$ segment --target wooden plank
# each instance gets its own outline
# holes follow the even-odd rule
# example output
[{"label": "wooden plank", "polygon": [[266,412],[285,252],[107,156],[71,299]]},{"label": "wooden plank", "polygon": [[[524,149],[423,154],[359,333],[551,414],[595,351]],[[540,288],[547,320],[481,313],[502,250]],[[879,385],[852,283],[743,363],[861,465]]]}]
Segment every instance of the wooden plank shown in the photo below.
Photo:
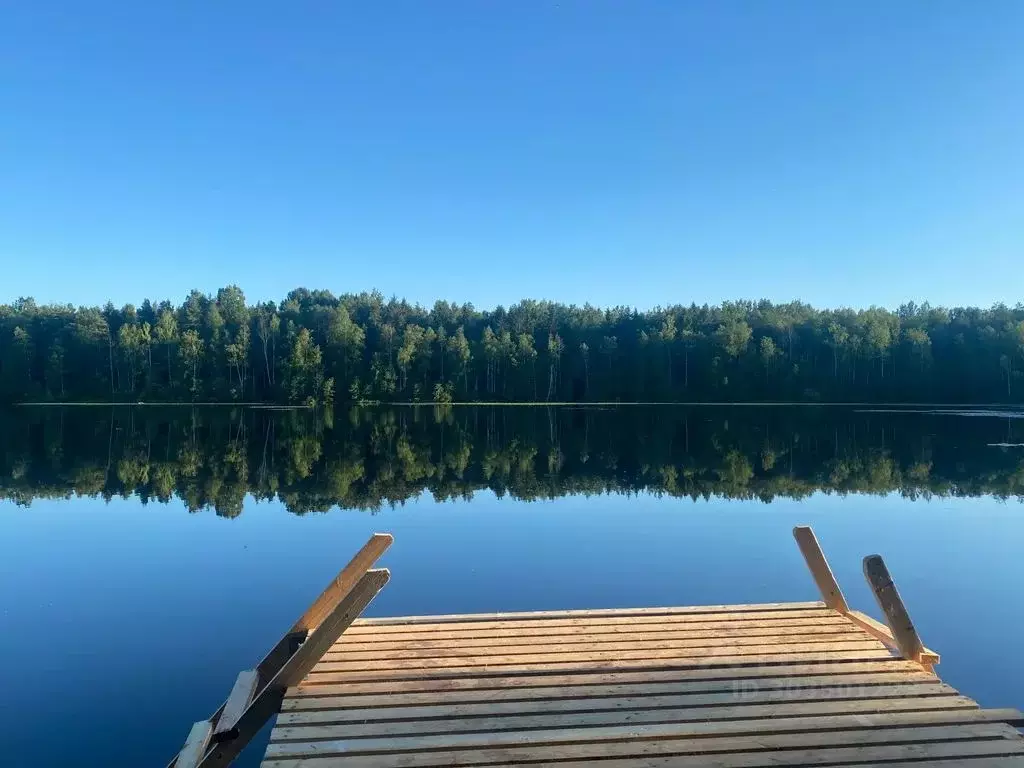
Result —
[{"label": "wooden plank", "polygon": [[513,621],[523,619],[555,619],[581,617],[621,617],[713,613],[727,613],[804,610],[823,607],[823,602],[805,602],[696,606],[595,609],[465,614],[446,614],[362,619],[358,626],[385,626],[440,623],[491,621]]},{"label": "wooden plank", "polygon": [[298,631],[302,629],[311,630],[317,626],[330,614],[341,598],[349,592],[392,544],[394,540],[393,535],[386,533],[374,533],[352,559],[327,586],[295,624],[291,631]]},{"label": "wooden plank", "polygon": [[341,725],[309,725],[298,727],[276,727],[272,735],[272,742],[302,742],[346,739],[351,744],[360,739],[394,738],[398,741],[419,739],[428,740],[437,736],[451,737],[457,734],[497,735],[503,732],[518,732],[543,729],[588,730],[598,727],[637,726],[643,724],[664,724],[723,719],[747,719],[821,715],[977,708],[977,704],[969,698],[953,695],[923,697],[845,700],[758,704],[736,703],[729,705],[665,709],[531,714],[458,719],[348,723]]},{"label": "wooden plank", "polygon": [[[319,742],[270,743],[266,757],[275,759],[335,755],[388,755],[393,759],[395,754],[435,750],[468,750],[498,747],[599,743],[675,738],[701,739],[712,736],[776,733],[798,733],[810,731],[865,730],[882,727],[913,726],[935,726],[968,723],[1001,722],[1013,725],[1024,717],[1018,710],[988,710],[967,707],[959,709],[903,712],[849,711],[838,713],[823,712],[809,716],[779,714],[757,719],[709,721],[703,719],[682,723],[558,729],[542,728],[535,730],[397,738],[328,740]],[[411,764],[410,755],[402,754],[402,765]]]},{"label": "wooden plank", "polygon": [[[862,765],[866,762],[879,761],[884,765],[891,765],[893,761],[913,760],[916,766],[921,766],[923,761],[940,761],[944,767],[950,758],[994,757],[1010,757],[1016,760],[1024,756],[1024,741],[1019,742],[997,737],[975,740],[941,740],[919,743],[861,746],[811,749],[784,748],[772,753],[742,753],[727,755],[716,755],[714,761],[715,768],[764,768],[778,766],[783,759],[786,765],[818,766],[829,765]],[[645,768],[707,768],[707,758],[694,756],[666,756],[643,761]],[[636,768],[635,759],[619,759],[599,762],[602,768]],[[594,762],[558,761],[559,768],[593,768]]]},{"label": "wooden plank", "polygon": [[[704,761],[723,753],[758,753],[775,761],[766,765],[792,764],[787,758],[795,748],[820,748],[891,744],[961,743],[980,740],[1012,739],[1013,731],[1006,725],[995,723],[958,725],[884,728],[844,731],[813,731],[795,734],[791,733],[680,739],[656,739],[631,742],[617,742],[529,747],[487,748],[462,752],[433,752],[400,755],[401,764],[413,768],[425,768],[429,766],[480,764],[540,764],[544,761],[556,761],[561,766],[581,763],[560,762],[566,758],[578,760],[604,758],[599,765],[623,765],[622,759],[627,757],[631,768],[641,759],[644,766],[661,764],[661,760],[685,756],[703,756]],[[375,768],[399,763],[395,755],[386,756],[346,757],[343,765],[355,768]],[[292,761],[268,761],[264,766],[295,766]],[[330,765],[315,758],[302,766]],[[336,757],[322,760],[340,760]]]},{"label": "wooden plank", "polygon": [[359,615],[389,580],[389,573],[386,569],[368,570],[333,608],[303,643],[259,693],[246,709],[236,723],[237,737],[217,744],[199,765],[199,768],[222,768],[230,764],[267,721],[271,717],[278,712],[287,689],[302,680],[322,655]]},{"label": "wooden plank", "polygon": [[863,564],[864,574],[887,621],[899,650],[905,658],[920,662],[925,649],[885,564],[880,555],[871,555],[864,558]]},{"label": "wooden plank", "polygon": [[523,691],[530,688],[553,687],[578,689],[582,687],[629,684],[732,683],[743,685],[757,685],[762,678],[800,678],[873,673],[923,673],[918,664],[886,655],[880,660],[857,662],[786,664],[767,666],[717,667],[698,667],[678,669],[660,669],[646,668],[635,671],[583,670],[570,673],[558,672],[507,676],[449,677],[371,682],[346,681],[341,685],[311,683],[308,678],[300,686],[289,689],[288,698],[314,698],[324,696],[477,691]]},{"label": "wooden plank", "polygon": [[739,627],[695,632],[674,630],[662,631],[639,630],[631,632],[589,633],[577,631],[569,634],[553,633],[508,634],[495,637],[430,639],[368,640],[362,637],[353,641],[342,637],[329,652],[343,654],[373,650],[412,650],[478,648],[520,646],[566,646],[582,643],[613,643],[667,640],[714,643],[733,638],[767,638],[832,636],[864,631],[851,622],[845,620],[842,624],[753,628]]},{"label": "wooden plank", "polygon": [[843,614],[848,613],[849,609],[845,598],[823,553],[815,535],[809,526],[798,526],[793,529],[793,534],[826,606]]},{"label": "wooden plank", "polygon": [[206,751],[212,735],[212,724],[207,719],[193,724],[185,742],[176,759],[176,768],[196,768]]},{"label": "wooden plank", "polygon": [[[358,768],[375,765],[377,763],[366,763],[358,759],[329,757],[325,758],[310,758],[299,761],[291,760],[267,760],[262,763],[262,768]],[[941,768],[1024,768],[1024,757],[1007,756],[989,757],[948,758],[941,761]],[[859,763],[856,768],[922,768],[922,762],[916,761],[886,761],[882,763]]]},{"label": "wooden plank", "polygon": [[254,668],[239,673],[217,722],[213,735],[214,740],[219,741],[237,737],[236,725],[242,714],[249,705],[256,691],[258,680],[258,673]]},{"label": "wooden plank", "polygon": [[958,691],[947,685],[933,681],[927,684],[862,686],[754,691],[739,690],[713,693],[646,693],[642,695],[609,697],[544,699],[524,701],[352,708],[328,711],[282,713],[276,722],[280,726],[295,726],[391,721],[396,720],[410,721],[428,718],[441,729],[444,719],[490,717],[550,713],[647,711],[656,709],[691,708],[807,701],[832,701],[862,699],[908,698],[927,696],[956,696]]},{"label": "wooden plank", "polygon": [[857,628],[844,633],[759,636],[748,637],[738,636],[723,638],[697,638],[637,639],[613,642],[554,642],[547,644],[528,643],[524,645],[511,641],[503,645],[467,646],[437,646],[419,647],[404,645],[393,648],[375,648],[371,650],[354,650],[337,644],[324,657],[324,661],[406,660],[421,660],[433,658],[473,659],[520,654],[541,654],[555,656],[575,655],[596,652],[659,650],[687,650],[695,652],[702,649],[725,647],[738,648],[749,646],[772,647],[779,645],[801,645],[878,642]]},{"label": "wooden plank", "polygon": [[885,685],[903,685],[934,684],[939,678],[924,671],[911,672],[739,679],[680,682],[671,681],[627,684],[559,686],[470,690],[436,691],[419,693],[351,694],[346,686],[331,686],[335,694],[319,696],[295,695],[296,691],[306,689],[291,689],[283,704],[278,723],[289,723],[290,713],[368,708],[374,707],[387,708],[432,705],[453,705],[478,703],[546,700],[553,701],[586,697],[599,698],[626,696],[650,696],[680,694],[732,693],[746,696],[760,691],[861,687]]},{"label": "wooden plank", "polygon": [[841,616],[820,603],[808,604],[793,604],[807,606],[788,610],[767,608],[753,613],[728,610],[731,606],[709,613],[690,613],[677,608],[675,613],[624,615],[619,613],[591,615],[586,612],[564,612],[545,618],[518,618],[532,614],[506,614],[506,619],[482,619],[475,621],[465,616],[460,616],[457,621],[438,621],[410,622],[393,619],[364,619],[350,629],[352,634],[370,634],[375,636],[387,633],[429,632],[482,629],[501,629],[513,624],[521,628],[529,627],[543,629],[558,626],[589,626],[644,623],[725,621],[748,621],[754,619],[803,619]]},{"label": "wooden plank", "polygon": [[817,651],[777,653],[757,655],[742,655],[682,657],[672,655],[654,660],[647,658],[632,660],[618,658],[608,659],[590,659],[583,661],[560,661],[543,665],[525,666],[521,664],[495,664],[456,668],[428,668],[412,669],[401,667],[396,669],[330,672],[324,672],[314,669],[303,683],[311,685],[360,681],[407,680],[427,678],[505,676],[512,674],[547,674],[559,672],[592,672],[622,670],[706,668],[712,666],[729,667],[780,664],[816,663],[827,664],[869,661],[894,658],[889,650],[883,647],[875,649],[825,652]]},{"label": "wooden plank", "polygon": [[656,617],[649,622],[631,619],[620,622],[613,620],[573,620],[554,622],[550,625],[532,626],[538,622],[501,623],[494,627],[449,628],[445,625],[433,625],[436,629],[428,632],[422,627],[414,627],[411,632],[400,626],[395,632],[347,631],[340,642],[348,644],[383,642],[443,642],[448,640],[497,639],[511,636],[542,638],[555,635],[570,636],[574,635],[595,636],[649,632],[673,632],[695,634],[717,632],[819,628],[847,628],[851,623],[849,619],[836,613],[820,612],[814,616],[741,620],[677,621],[670,617],[664,618]]},{"label": "wooden plank", "polygon": [[[847,614],[850,621],[885,644],[893,648],[899,648],[890,629],[870,616],[859,611],[852,610]],[[921,654],[921,663],[930,669],[940,661],[940,655],[936,652],[927,648],[923,648]]]},{"label": "wooden plank", "polygon": [[757,656],[808,652],[824,654],[847,651],[880,650],[888,652],[883,644],[866,635],[848,640],[812,643],[802,642],[747,645],[729,644],[716,646],[665,648],[640,648],[613,650],[589,650],[564,652],[555,650],[547,650],[543,652],[501,654],[482,656],[471,656],[365,659],[339,661],[325,660],[317,664],[316,672],[372,671],[460,668],[479,666],[520,665],[541,665],[566,662],[588,661],[657,660],[690,658],[706,660],[722,656]]}]

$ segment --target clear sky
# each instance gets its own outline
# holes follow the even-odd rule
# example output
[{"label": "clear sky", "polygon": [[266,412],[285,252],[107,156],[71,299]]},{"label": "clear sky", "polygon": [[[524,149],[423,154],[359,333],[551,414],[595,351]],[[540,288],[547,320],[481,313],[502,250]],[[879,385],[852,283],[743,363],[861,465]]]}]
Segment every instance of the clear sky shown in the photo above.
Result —
[{"label": "clear sky", "polygon": [[238,283],[250,299],[280,298],[297,285],[343,292],[376,288],[426,304],[442,297],[488,307],[525,297],[638,306],[735,298],[803,299],[819,306],[896,305],[906,300],[987,305],[1024,299],[1024,2],[1017,0],[784,1],[736,0],[409,0],[399,2],[32,0],[0,3],[0,302],[28,294],[43,302],[135,303]]}]

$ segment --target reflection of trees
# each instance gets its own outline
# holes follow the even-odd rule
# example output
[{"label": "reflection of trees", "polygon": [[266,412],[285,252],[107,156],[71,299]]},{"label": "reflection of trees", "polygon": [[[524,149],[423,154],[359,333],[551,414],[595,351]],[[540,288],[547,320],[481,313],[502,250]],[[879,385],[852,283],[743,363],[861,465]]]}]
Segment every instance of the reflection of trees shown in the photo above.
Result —
[{"label": "reflection of trees", "polygon": [[326,511],[338,506],[373,511],[411,499],[426,490],[439,499],[465,498],[482,489],[527,500],[578,494],[651,492],[695,499],[714,496],[769,501],[777,497],[803,498],[814,492],[878,494],[896,492],[914,498],[934,495],[1024,497],[1024,452],[987,446],[995,442],[1022,442],[1024,423],[991,419],[860,413],[845,409],[638,408],[634,409],[426,408],[356,409],[337,414],[251,409],[29,409],[0,414],[0,497],[25,505],[38,498],[137,496],[144,503],[180,498],[191,511],[210,508],[226,518],[241,514],[245,497],[281,500],[292,512]]}]

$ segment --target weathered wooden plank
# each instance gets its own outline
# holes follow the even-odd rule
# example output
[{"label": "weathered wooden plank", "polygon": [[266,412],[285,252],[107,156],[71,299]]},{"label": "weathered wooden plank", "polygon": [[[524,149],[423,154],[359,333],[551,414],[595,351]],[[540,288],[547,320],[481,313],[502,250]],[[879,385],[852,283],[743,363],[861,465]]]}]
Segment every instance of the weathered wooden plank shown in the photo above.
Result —
[{"label": "weathered wooden plank", "polygon": [[526,701],[352,708],[328,711],[282,713],[277,720],[278,726],[294,726],[429,719],[443,731],[442,719],[492,717],[548,713],[564,713],[602,711],[615,712],[681,708],[692,708],[808,701],[831,701],[863,699],[908,698],[927,696],[956,696],[958,692],[946,684],[934,682],[926,684],[863,686],[753,691],[740,689],[715,693],[659,693],[631,696],[588,698],[554,698]]},{"label": "weathered wooden plank", "polygon": [[861,662],[782,664],[778,665],[727,667],[716,666],[675,669],[645,668],[638,670],[583,670],[522,675],[465,677],[446,677],[368,682],[346,680],[343,685],[311,683],[308,678],[302,685],[289,689],[288,698],[315,698],[323,696],[479,691],[522,692],[531,688],[554,687],[565,689],[578,689],[582,687],[627,684],[676,684],[690,682],[720,684],[737,680],[744,685],[756,685],[762,678],[815,677],[867,673],[912,673],[927,674],[914,662],[898,659],[887,653],[881,659]]},{"label": "weathered wooden plank", "polygon": [[368,570],[341,599],[268,683],[262,689],[236,722],[237,737],[217,744],[199,764],[199,768],[222,768],[230,764],[270,717],[277,713],[288,687],[295,685],[304,678],[323,653],[365,608],[390,578],[387,569]]},{"label": "weathered wooden plank", "polygon": [[[262,768],[361,768],[378,765],[380,763],[365,763],[360,759],[353,760],[349,758],[328,757],[326,758],[311,758],[296,760],[267,760],[262,763]],[[941,768],[1024,768],[1024,757],[1016,756],[946,758],[941,761]],[[922,762],[916,761],[894,761],[858,763],[856,768],[922,768]],[[601,768],[599,763],[593,768]],[[463,763],[447,763],[453,765]],[[390,767],[391,763],[384,763]]]},{"label": "weathered wooden plank", "polygon": [[761,691],[780,690],[840,689],[855,686],[863,688],[884,685],[927,685],[937,683],[938,677],[923,671],[912,672],[739,679],[684,682],[669,682],[553,687],[508,687],[496,689],[439,691],[419,693],[350,694],[347,686],[335,687],[335,695],[313,696],[297,696],[292,689],[283,703],[278,723],[287,723],[290,713],[370,708],[393,708],[434,705],[438,706],[498,702],[557,701],[571,699],[725,693],[748,695]]},{"label": "weathered wooden plank", "polygon": [[621,617],[713,613],[727,613],[803,610],[823,607],[823,602],[805,602],[667,607],[653,607],[541,611],[467,614],[446,614],[362,619],[358,626],[387,626],[417,624],[491,621],[511,621],[523,619],[554,619],[580,617]]},{"label": "weathered wooden plank", "polygon": [[822,612],[816,617],[772,618],[751,620],[673,621],[671,617],[647,622],[629,619],[620,622],[588,621],[557,622],[550,626],[530,626],[538,622],[512,622],[489,628],[450,629],[445,625],[435,625],[437,630],[425,631],[420,626],[411,631],[377,632],[372,631],[356,632],[352,630],[346,632],[340,642],[349,645],[373,643],[428,642],[462,641],[476,639],[499,639],[507,637],[517,637],[542,639],[551,636],[596,636],[639,633],[670,632],[697,635],[724,632],[783,631],[814,628],[848,628],[852,623],[847,617],[834,613]]},{"label": "weathered wooden plank", "polygon": [[254,668],[240,672],[228,697],[214,730],[213,737],[216,741],[220,741],[237,736],[236,724],[244,711],[249,705],[256,691],[258,680],[258,673]]},{"label": "weathered wooden plank", "polygon": [[731,643],[717,646],[659,648],[657,643],[652,643],[650,648],[623,648],[619,650],[596,650],[570,651],[546,650],[542,652],[498,654],[482,656],[468,656],[362,659],[340,661],[326,660],[316,664],[315,672],[329,672],[437,669],[500,665],[542,665],[555,663],[585,661],[654,660],[691,658],[700,659],[713,659],[720,656],[756,656],[808,652],[824,654],[848,651],[879,650],[888,651],[882,643],[863,633],[863,637],[835,642],[805,642],[741,645]]},{"label": "weathered wooden plank", "polygon": [[623,659],[618,657],[610,659],[589,659],[585,661],[562,661],[541,665],[525,666],[521,663],[449,668],[427,668],[413,669],[401,667],[396,669],[328,672],[315,669],[303,682],[310,685],[362,681],[409,680],[427,678],[505,676],[512,674],[546,674],[562,672],[596,672],[617,670],[658,669],[691,669],[695,667],[707,668],[713,665],[727,667],[780,664],[860,662],[894,658],[889,650],[883,647],[874,649],[824,652],[820,650],[815,651],[744,655],[680,657],[670,654],[664,658]]},{"label": "weathered wooden plank", "polygon": [[341,725],[310,725],[298,727],[278,726],[272,733],[272,742],[276,743],[347,739],[350,745],[360,739],[377,739],[392,737],[399,741],[418,737],[427,740],[437,735],[471,734],[496,735],[502,732],[525,731],[536,729],[587,729],[632,725],[677,723],[721,719],[744,719],[833,714],[921,711],[940,709],[977,708],[977,704],[964,696],[948,695],[907,698],[858,699],[804,702],[778,702],[767,704],[747,704],[740,702],[728,705],[663,709],[566,713],[558,712],[458,719],[348,723]]},{"label": "weathered wooden plank", "polygon": [[607,643],[610,647],[616,644],[661,641],[687,642],[693,646],[718,644],[735,639],[739,642],[766,642],[794,638],[798,641],[813,641],[851,635],[862,637],[863,630],[848,622],[834,625],[716,630],[697,633],[669,631],[646,632],[648,631],[589,634],[510,635],[492,638],[458,638],[442,640],[412,640],[368,642],[363,641],[347,642],[343,636],[328,652],[328,656],[332,654],[349,656],[354,653],[373,651],[422,651],[431,650],[454,651],[461,649],[475,649],[522,647],[560,647],[567,648],[582,644]]},{"label": "weathered wooden plank", "polygon": [[[329,766],[328,760],[346,760],[333,764],[362,768],[380,768],[399,764],[413,768],[427,768],[431,766],[479,764],[539,764],[554,760],[605,758],[608,764],[622,765],[622,759],[628,759],[631,768],[641,759],[644,766],[660,764],[660,760],[686,756],[699,756],[713,760],[721,753],[758,753],[775,761],[766,765],[794,764],[787,759],[793,749],[863,746],[883,746],[889,744],[961,743],[986,739],[1012,739],[1012,728],[996,723],[808,732],[680,739],[657,739],[634,741],[528,747],[485,748],[460,752],[428,752],[412,754],[313,759],[302,766]],[[267,761],[263,766],[296,766],[293,761]]]},{"label": "weathered wooden plank", "polygon": [[185,742],[176,759],[176,768],[196,768],[206,751],[211,739],[213,727],[209,720],[203,720],[193,724]]},{"label": "weathered wooden plank", "polygon": [[[872,617],[859,611],[851,610],[847,615],[851,622],[892,648],[899,648],[890,628],[876,620]],[[921,663],[930,668],[939,663],[940,655],[934,651],[927,648],[923,648],[920,659]]]},{"label": "weathered wooden plank", "polygon": [[[776,733],[797,733],[809,731],[869,730],[873,728],[907,726],[936,726],[968,723],[1001,722],[1013,725],[1024,717],[1018,710],[985,710],[967,706],[959,709],[937,709],[933,711],[879,712],[868,709],[835,713],[821,712],[811,715],[778,714],[756,719],[697,720],[679,723],[578,728],[542,728],[534,730],[428,736],[330,740],[318,742],[270,743],[267,758],[310,757],[333,755],[390,755],[431,750],[468,750],[520,746],[548,746],[565,744],[625,742],[655,739],[682,738],[697,740],[712,736]],[[402,765],[410,756],[402,754]]]},{"label": "weathered wooden plank", "polygon": [[793,529],[793,534],[826,606],[843,614],[848,613],[849,609],[845,598],[823,553],[815,535],[809,526],[798,526]]},{"label": "weathered wooden plank", "polygon": [[[441,621],[436,617],[421,622],[402,619],[362,619],[349,630],[353,635],[364,634],[381,635],[389,633],[431,632],[480,629],[499,629],[511,624],[521,627],[544,628],[560,626],[588,626],[666,622],[747,621],[753,619],[798,619],[836,617],[841,615],[819,603],[809,604],[791,604],[805,607],[788,609],[772,608],[750,612],[730,609],[734,606],[722,606],[711,612],[690,612],[683,609],[656,609],[662,613],[624,614],[616,612],[605,614],[593,614],[586,612],[557,612],[546,618],[538,618],[531,614],[504,614],[505,619],[484,618],[475,620],[470,616],[451,617],[451,620]],[[483,614],[480,616],[493,616],[496,614]]]},{"label": "weathered wooden plank", "polygon": [[869,638],[858,628],[847,632],[822,635],[812,634],[717,638],[699,638],[637,639],[614,642],[582,642],[539,644],[533,643],[522,645],[512,641],[502,645],[468,646],[430,646],[425,648],[404,646],[393,648],[376,648],[368,650],[345,650],[343,646],[337,645],[322,658],[324,662],[342,661],[353,662],[358,661],[419,660],[435,658],[463,659],[495,657],[519,654],[537,654],[562,656],[601,652],[660,650],[697,650],[722,647],[737,648],[752,646],[760,648],[787,645],[803,645],[878,642],[873,638]]},{"label": "weathered wooden plank", "polygon": [[924,646],[884,562],[880,555],[871,555],[864,558],[863,565],[865,576],[888,623],[896,643],[903,656],[909,659],[920,662]]},{"label": "weathered wooden plank", "polygon": [[[761,768],[780,764],[809,766],[861,764],[871,761],[880,761],[889,766],[892,761],[913,760],[918,767],[924,762],[940,761],[943,766],[949,758],[994,757],[1011,757],[1015,759],[1024,756],[1024,741],[1017,743],[1006,738],[978,740],[957,740],[902,744],[876,745],[831,748],[803,749],[786,748],[772,753],[740,753],[715,756],[710,764],[706,757],[688,756],[668,756],[645,760],[645,768]],[[618,759],[600,762],[601,768],[635,768],[635,759]],[[595,762],[558,761],[559,768],[594,768]]]}]

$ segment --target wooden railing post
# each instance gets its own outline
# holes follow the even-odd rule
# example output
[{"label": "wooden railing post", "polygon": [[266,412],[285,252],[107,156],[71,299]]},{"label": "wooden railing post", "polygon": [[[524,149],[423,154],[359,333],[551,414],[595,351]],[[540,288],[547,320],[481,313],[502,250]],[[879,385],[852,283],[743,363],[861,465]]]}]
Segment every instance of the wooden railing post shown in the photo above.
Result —
[{"label": "wooden railing post", "polygon": [[793,529],[794,537],[803,555],[807,565],[818,587],[826,606],[843,614],[849,613],[849,607],[816,538],[810,526],[798,526]]},{"label": "wooden railing post", "polygon": [[900,595],[881,556],[876,554],[864,558],[863,567],[865,576],[892,633],[896,644],[904,658],[924,664],[923,658],[926,650],[909,615]]}]

